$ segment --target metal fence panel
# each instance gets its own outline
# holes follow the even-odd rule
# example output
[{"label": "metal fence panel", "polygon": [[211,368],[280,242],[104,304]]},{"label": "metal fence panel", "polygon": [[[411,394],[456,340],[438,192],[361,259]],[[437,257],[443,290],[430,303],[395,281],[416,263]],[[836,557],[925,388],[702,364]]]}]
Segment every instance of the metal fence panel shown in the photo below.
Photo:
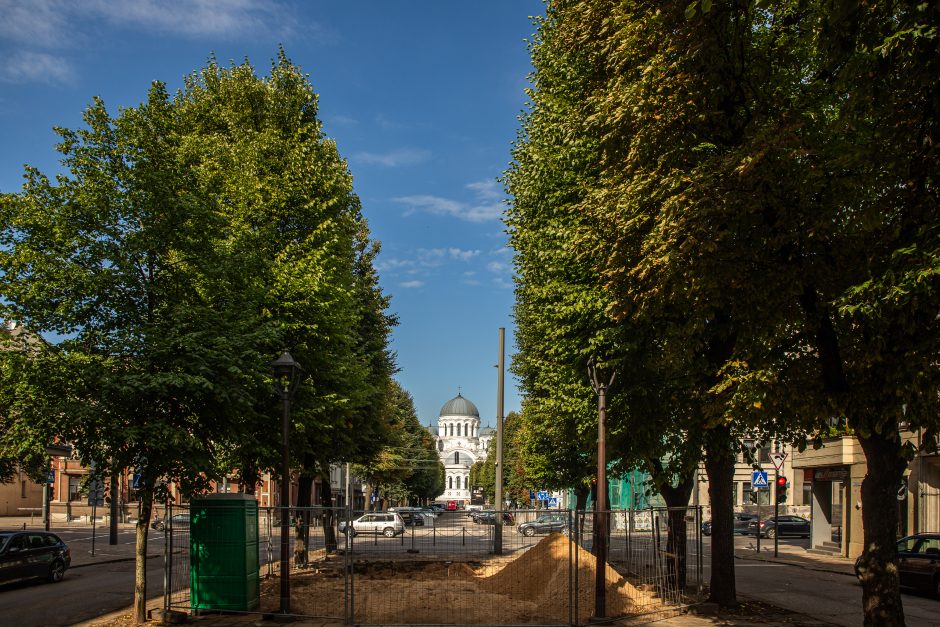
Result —
[{"label": "metal fence panel", "polygon": [[[408,525],[387,535],[383,527],[372,533],[345,534],[346,522],[364,514],[337,508],[291,508],[291,612],[298,616],[321,618],[348,624],[421,625],[584,625],[594,614],[596,560],[592,553],[594,512],[517,510],[501,513],[504,524],[497,528],[493,517],[473,517],[462,511],[433,516],[411,516]],[[610,511],[604,514],[609,517],[608,561],[605,570],[608,616],[621,614],[653,620],[696,600],[702,589],[701,514],[697,508]],[[262,613],[278,613],[280,509],[258,510]],[[165,603],[167,609],[190,611],[188,528],[166,528]],[[494,553],[497,529],[502,533],[501,554]]]}]

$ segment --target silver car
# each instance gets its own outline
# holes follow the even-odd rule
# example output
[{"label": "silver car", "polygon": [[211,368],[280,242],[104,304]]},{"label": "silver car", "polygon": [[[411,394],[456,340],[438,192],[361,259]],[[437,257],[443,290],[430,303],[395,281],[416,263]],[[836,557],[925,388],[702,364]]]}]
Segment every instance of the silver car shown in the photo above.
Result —
[{"label": "silver car", "polygon": [[[376,512],[372,513],[367,513],[351,522],[352,537],[361,534],[380,534],[390,538],[405,533],[405,525],[403,519],[398,513],[392,512]],[[345,521],[341,521],[339,525],[339,530],[343,533],[347,533],[347,525]]]}]

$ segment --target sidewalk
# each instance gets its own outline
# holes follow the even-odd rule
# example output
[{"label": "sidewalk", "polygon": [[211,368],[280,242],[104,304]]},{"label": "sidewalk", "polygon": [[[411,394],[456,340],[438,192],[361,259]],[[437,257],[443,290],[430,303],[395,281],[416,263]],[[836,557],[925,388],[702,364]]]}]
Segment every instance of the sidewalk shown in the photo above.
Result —
[{"label": "sidewalk", "polygon": [[763,541],[761,545],[761,552],[757,553],[754,548],[736,548],[734,557],[741,559],[780,563],[818,571],[840,574],[854,577],[854,560],[842,557],[821,555],[809,553],[803,548],[780,544],[778,553],[778,557],[774,557],[773,542]]}]

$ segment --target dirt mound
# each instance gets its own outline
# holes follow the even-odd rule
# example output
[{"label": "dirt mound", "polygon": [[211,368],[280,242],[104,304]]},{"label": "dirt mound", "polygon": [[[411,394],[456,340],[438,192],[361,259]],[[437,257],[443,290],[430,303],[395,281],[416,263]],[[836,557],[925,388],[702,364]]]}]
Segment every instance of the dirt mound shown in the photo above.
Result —
[{"label": "dirt mound", "polygon": [[[546,612],[555,615],[566,613],[569,602],[569,590],[572,585],[569,563],[576,558],[578,566],[578,601],[581,615],[594,612],[595,557],[565,536],[556,533],[548,536],[495,574],[482,580],[481,587],[485,590],[518,598],[530,599]],[[645,612],[660,604],[654,596],[633,586],[607,563],[605,572],[606,584],[606,613],[610,616]]]}]

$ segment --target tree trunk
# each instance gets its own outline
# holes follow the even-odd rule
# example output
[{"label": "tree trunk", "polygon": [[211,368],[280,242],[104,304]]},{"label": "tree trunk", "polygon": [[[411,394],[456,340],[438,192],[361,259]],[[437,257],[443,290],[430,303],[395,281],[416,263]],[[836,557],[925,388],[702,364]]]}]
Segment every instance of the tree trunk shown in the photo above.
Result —
[{"label": "tree trunk", "polygon": [[667,565],[667,577],[671,587],[684,591],[686,586],[687,576],[687,525],[686,516],[694,482],[694,473],[690,472],[683,478],[677,486],[661,485],[659,489],[668,509],[668,518],[669,522],[666,548],[668,560]]},{"label": "tree trunk", "polygon": [[586,486],[580,485],[575,489],[576,499],[575,525],[577,525],[578,535],[579,538],[583,538],[586,505],[589,492],[589,490]]},{"label": "tree trunk", "polygon": [[[327,554],[335,553],[337,549],[337,542],[334,524],[333,500],[330,480],[328,472],[324,474],[321,471],[322,499],[322,504],[324,508],[322,517],[323,525],[325,548]],[[327,471],[329,466],[325,465]]]},{"label": "tree trunk", "polygon": [[722,607],[737,607],[734,562],[733,517],[733,488],[735,456],[730,426],[718,426],[705,433],[705,465],[709,483],[709,493],[711,508],[712,531],[711,542],[712,547],[711,556],[710,600]]},{"label": "tree trunk", "polygon": [[861,494],[865,549],[860,566],[863,601],[864,622],[865,626],[903,626],[905,622],[899,587],[897,541],[897,494],[907,462],[902,455],[900,438],[895,431],[886,435],[873,433],[868,437],[858,436],[867,461],[867,473],[862,483]]},{"label": "tree trunk", "polygon": [[295,522],[295,538],[294,561],[299,566],[306,566],[307,562],[309,542],[309,531],[311,496],[311,491],[313,483],[313,478],[302,472],[298,479],[298,491],[297,506],[298,510]]},{"label": "tree trunk", "polygon": [[140,514],[136,523],[135,565],[134,608],[134,619],[136,624],[143,624],[147,622],[147,557],[149,525],[152,513],[153,495],[152,490],[143,490],[140,496]]}]

